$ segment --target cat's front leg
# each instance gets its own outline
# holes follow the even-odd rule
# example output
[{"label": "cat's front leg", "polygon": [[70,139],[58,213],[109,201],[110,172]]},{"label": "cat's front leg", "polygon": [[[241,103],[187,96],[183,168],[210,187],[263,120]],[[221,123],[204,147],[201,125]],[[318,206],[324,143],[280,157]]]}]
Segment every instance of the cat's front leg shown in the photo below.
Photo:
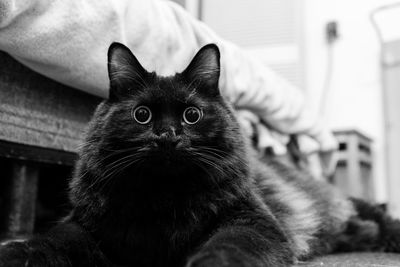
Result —
[{"label": "cat's front leg", "polygon": [[109,266],[108,262],[104,256],[97,247],[91,236],[78,225],[74,223],[62,223],[52,229],[46,234],[34,237],[25,241],[11,241],[0,244],[0,266],[5,267],[18,267],[22,266],[31,267],[60,267],[69,266]]},{"label": "cat's front leg", "polygon": [[196,254],[189,259],[186,267],[268,267],[291,266],[295,260],[289,242],[277,223],[272,219],[258,218],[258,216],[251,215],[245,219],[238,219],[227,225],[220,228],[216,232],[203,246]]}]

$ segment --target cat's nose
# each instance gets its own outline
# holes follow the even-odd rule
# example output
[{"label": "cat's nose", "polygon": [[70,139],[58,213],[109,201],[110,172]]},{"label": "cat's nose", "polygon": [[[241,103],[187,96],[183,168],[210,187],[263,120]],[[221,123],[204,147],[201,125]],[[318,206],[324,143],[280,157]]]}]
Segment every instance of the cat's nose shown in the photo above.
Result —
[{"label": "cat's nose", "polygon": [[158,148],[159,147],[166,148],[171,147],[169,148],[174,148],[178,146],[182,140],[180,136],[178,135],[176,135],[176,131],[174,127],[169,127],[169,128],[163,131],[159,134],[157,136],[154,141]]},{"label": "cat's nose", "polygon": [[164,134],[164,133],[154,140],[155,141],[155,145],[160,148],[174,148],[178,147],[181,142],[181,138],[178,136],[171,136],[168,134]]},{"label": "cat's nose", "polygon": [[158,137],[163,138],[173,138],[177,136],[177,131],[175,127],[173,126],[164,126],[166,127],[159,128],[155,133]]}]

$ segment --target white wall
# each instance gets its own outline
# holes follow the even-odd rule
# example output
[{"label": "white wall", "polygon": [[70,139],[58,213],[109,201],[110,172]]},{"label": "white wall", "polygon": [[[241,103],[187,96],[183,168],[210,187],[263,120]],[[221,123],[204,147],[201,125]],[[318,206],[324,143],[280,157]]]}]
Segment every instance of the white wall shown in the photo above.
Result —
[{"label": "white wall", "polygon": [[[370,21],[370,12],[375,8],[389,3],[400,2],[399,0],[267,0],[203,0],[203,19],[222,36],[239,44],[266,62],[296,84],[303,87],[308,94],[309,104],[316,112],[320,112],[321,98],[324,91],[328,65],[328,48],[325,38],[325,26],[328,21],[337,21],[339,28],[339,38],[331,50],[333,62],[327,103],[322,103],[326,117],[333,129],[358,129],[375,140],[373,148],[375,164],[374,169],[376,201],[387,202],[387,183],[385,165],[383,107],[379,57],[379,41]],[[396,33],[399,24],[393,23]],[[198,0],[186,0],[191,3]]]},{"label": "white wall", "polygon": [[306,74],[305,81],[306,89],[312,102],[313,108],[318,109],[318,105],[323,89],[326,75],[328,48],[324,34],[326,22],[334,20],[338,22],[340,38],[333,46],[333,62],[329,95],[329,100],[327,104],[327,118],[334,129],[342,129],[355,128],[360,130],[375,140],[373,150],[375,158],[375,167],[374,172],[375,178],[376,201],[381,202],[387,201],[387,190],[385,166],[383,110],[382,103],[382,89],[380,73],[379,52],[379,42],[375,31],[369,19],[370,12],[376,7],[397,1],[377,0],[304,0],[305,6],[304,12],[305,24],[304,32],[305,36],[304,50]]},{"label": "white wall", "polygon": [[289,81],[298,86],[303,86],[300,55],[299,42],[301,8],[300,0],[203,0],[203,14],[202,19],[206,23],[222,37],[242,47],[252,55],[260,60]]}]

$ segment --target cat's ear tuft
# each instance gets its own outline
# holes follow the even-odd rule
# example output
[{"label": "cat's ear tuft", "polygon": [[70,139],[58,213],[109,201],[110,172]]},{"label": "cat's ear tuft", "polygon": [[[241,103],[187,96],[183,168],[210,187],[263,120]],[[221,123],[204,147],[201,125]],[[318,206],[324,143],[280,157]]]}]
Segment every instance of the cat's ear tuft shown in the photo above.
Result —
[{"label": "cat's ear tuft", "polygon": [[144,85],[143,82],[147,73],[135,56],[132,53],[129,48],[124,45],[120,43],[115,42],[110,45],[108,52],[108,73],[110,81],[110,92],[109,96],[110,100],[117,100],[122,98],[128,95],[133,90],[137,90],[143,88]]},{"label": "cat's ear tuft", "polygon": [[182,73],[189,83],[198,82],[198,86],[202,87],[203,91],[206,90],[207,93],[213,95],[219,95],[218,83],[220,75],[220,52],[218,47],[214,44],[209,44],[202,47],[197,53],[192,60],[187,68]]}]

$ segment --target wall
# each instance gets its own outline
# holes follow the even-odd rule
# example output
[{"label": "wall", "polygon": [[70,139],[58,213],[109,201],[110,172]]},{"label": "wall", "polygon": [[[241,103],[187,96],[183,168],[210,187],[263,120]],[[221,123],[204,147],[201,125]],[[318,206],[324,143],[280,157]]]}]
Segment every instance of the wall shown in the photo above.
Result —
[{"label": "wall", "polygon": [[375,170],[374,168],[376,201],[381,202],[387,202],[387,185],[385,167],[384,134],[384,122],[383,118],[381,74],[379,59],[380,48],[377,36],[369,19],[370,12],[376,7],[397,1],[377,0],[304,0],[304,17],[305,21],[304,28],[305,42],[304,46],[305,70],[305,88],[309,95],[313,108],[318,109],[327,75],[329,49],[324,34],[326,23],[330,21],[338,21],[340,37],[331,50],[333,63],[331,67],[330,86],[328,96],[329,100],[326,104],[326,119],[330,122],[333,129],[342,129],[355,128],[360,130],[367,135],[374,139]]},{"label": "wall", "polygon": [[[399,1],[389,0],[253,0],[202,0],[202,18],[220,35],[239,44],[288,79],[302,88],[308,94],[309,104],[315,111],[324,114],[333,129],[357,129],[373,139],[375,198],[377,202],[388,202],[387,177],[385,166],[384,125],[381,74],[381,68],[379,60],[380,48],[377,35],[370,21],[370,12],[380,6]],[[327,44],[325,36],[326,22],[337,21],[339,28],[339,38],[330,49]],[[398,23],[392,23],[393,32],[397,32]],[[199,0],[187,0],[191,5]],[[324,103],[321,99],[328,99]]]},{"label": "wall", "polygon": [[221,36],[245,49],[252,56],[256,57],[295,85],[302,87],[303,83],[302,76],[300,54],[300,40],[299,36],[301,24],[301,6],[298,0],[267,0],[202,0],[202,20]]}]

